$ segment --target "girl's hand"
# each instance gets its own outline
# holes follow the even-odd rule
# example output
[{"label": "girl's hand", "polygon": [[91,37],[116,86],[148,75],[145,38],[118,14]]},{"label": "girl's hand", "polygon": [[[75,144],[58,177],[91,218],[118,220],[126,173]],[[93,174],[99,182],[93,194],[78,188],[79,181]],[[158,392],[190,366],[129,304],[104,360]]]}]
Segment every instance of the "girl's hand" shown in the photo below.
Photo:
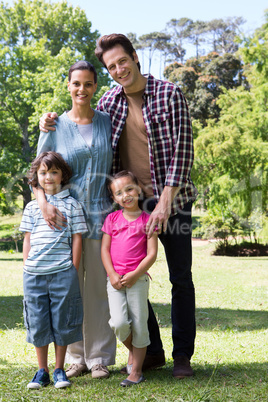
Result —
[{"label": "girl's hand", "polygon": [[116,289],[118,290],[122,289],[121,278],[121,277],[116,271],[115,273],[109,276],[111,285]]},{"label": "girl's hand", "polygon": [[121,283],[123,287],[127,287],[130,288],[137,282],[138,278],[137,273],[136,275],[135,270],[124,275],[121,280]]},{"label": "girl's hand", "polygon": [[54,230],[55,230],[55,228],[62,231],[62,227],[66,227],[67,225],[66,224],[67,220],[61,212],[54,206],[48,203],[46,203],[41,209],[42,214],[44,219],[49,227]]}]

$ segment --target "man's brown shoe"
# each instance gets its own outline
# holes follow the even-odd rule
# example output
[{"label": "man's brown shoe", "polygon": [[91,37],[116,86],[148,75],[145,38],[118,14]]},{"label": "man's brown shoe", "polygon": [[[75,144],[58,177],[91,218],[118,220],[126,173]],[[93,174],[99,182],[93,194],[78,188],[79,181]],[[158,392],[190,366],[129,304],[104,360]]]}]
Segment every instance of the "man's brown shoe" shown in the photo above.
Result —
[{"label": "man's brown shoe", "polygon": [[174,359],[174,365],[173,372],[172,374],[174,378],[183,379],[183,378],[193,376],[193,371],[190,364],[190,360],[185,356],[184,355],[180,356],[176,356]]},{"label": "man's brown shoe", "polygon": [[[165,365],[165,356],[164,351],[154,355],[146,355],[142,368],[142,372],[143,371],[154,369],[161,367]],[[123,367],[120,371],[121,374],[129,374],[127,371],[127,367]]]},{"label": "man's brown shoe", "polygon": [[163,351],[159,353],[154,355],[148,355],[146,354],[144,362],[142,367],[142,371],[150,370],[151,369],[155,369],[164,366],[166,362],[165,361],[165,357],[164,350],[161,350]]}]

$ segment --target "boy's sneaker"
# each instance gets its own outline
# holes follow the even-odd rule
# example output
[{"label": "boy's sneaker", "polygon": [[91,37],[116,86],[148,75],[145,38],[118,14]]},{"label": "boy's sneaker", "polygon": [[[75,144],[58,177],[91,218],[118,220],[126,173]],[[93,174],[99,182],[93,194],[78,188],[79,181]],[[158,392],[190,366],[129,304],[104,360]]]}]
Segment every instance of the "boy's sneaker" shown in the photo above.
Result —
[{"label": "boy's sneaker", "polygon": [[66,375],[65,371],[59,368],[58,368],[54,371],[53,376],[54,384],[55,388],[63,388],[71,386],[71,382],[68,379]]},{"label": "boy's sneaker", "polygon": [[50,381],[50,379],[49,375],[45,370],[44,368],[43,368],[36,372],[36,373],[32,380],[27,386],[28,389],[39,389],[48,385],[49,385]]}]

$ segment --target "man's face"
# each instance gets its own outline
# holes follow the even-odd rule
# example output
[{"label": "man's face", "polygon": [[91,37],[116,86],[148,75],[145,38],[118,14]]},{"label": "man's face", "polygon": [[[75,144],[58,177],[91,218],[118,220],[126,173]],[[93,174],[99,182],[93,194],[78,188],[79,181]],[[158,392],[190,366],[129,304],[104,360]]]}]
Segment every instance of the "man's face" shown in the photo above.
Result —
[{"label": "man's face", "polygon": [[133,53],[133,58],[128,54],[126,53],[121,45],[117,45],[111,49],[107,51],[103,54],[103,60],[111,76],[117,83],[122,85],[126,93],[135,92],[135,87],[138,83],[138,80],[142,77],[137,65],[138,59],[136,52]]}]

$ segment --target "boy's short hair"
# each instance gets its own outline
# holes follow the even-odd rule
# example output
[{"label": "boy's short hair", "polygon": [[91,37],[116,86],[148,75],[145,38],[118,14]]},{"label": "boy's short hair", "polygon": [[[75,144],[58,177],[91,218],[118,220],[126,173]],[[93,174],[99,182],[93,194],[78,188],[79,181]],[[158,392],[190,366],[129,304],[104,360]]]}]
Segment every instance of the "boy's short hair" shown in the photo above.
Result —
[{"label": "boy's short hair", "polygon": [[72,176],[72,172],[70,167],[60,154],[53,151],[49,151],[42,153],[36,158],[32,161],[31,167],[27,175],[28,180],[28,184],[32,185],[34,187],[38,187],[39,185],[38,181],[37,172],[40,167],[42,163],[46,165],[48,170],[54,167],[55,168],[61,170],[62,174],[62,186],[66,185],[69,181]]},{"label": "boy's short hair", "polygon": [[[107,67],[104,62],[103,58],[103,54],[107,51],[118,45],[121,45],[126,53],[134,60],[134,58],[133,53],[136,52],[131,42],[125,35],[113,33],[113,34],[108,35],[104,35],[97,40],[97,45],[95,50],[95,54],[99,61],[103,64],[106,69]],[[137,64],[140,71],[140,63],[138,62]]]},{"label": "boy's short hair", "polygon": [[139,186],[137,177],[131,172],[126,170],[122,170],[113,176],[109,176],[107,180],[107,184],[110,195],[113,196],[113,194],[111,188],[112,183],[116,180],[123,177],[130,177],[133,182],[138,186]]}]

